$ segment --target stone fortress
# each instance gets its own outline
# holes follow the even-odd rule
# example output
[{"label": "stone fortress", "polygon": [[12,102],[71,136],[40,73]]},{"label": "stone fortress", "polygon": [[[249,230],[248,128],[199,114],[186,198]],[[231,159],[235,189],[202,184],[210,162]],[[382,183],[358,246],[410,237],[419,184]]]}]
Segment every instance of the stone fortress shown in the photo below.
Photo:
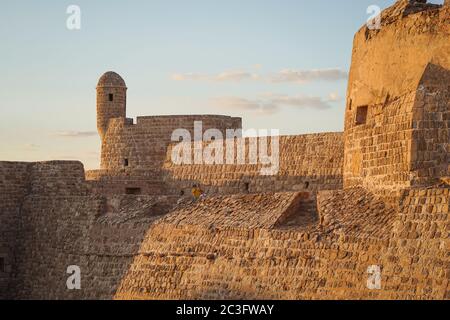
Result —
[{"label": "stone fortress", "polygon": [[[203,131],[213,127],[222,130],[241,127],[241,119],[223,116],[174,116],[138,117],[136,122],[126,117],[126,84],[118,74],[109,71],[100,78],[97,88],[97,125],[102,144],[101,169],[85,172],[81,162],[54,161],[33,163],[0,162],[0,298],[7,299],[450,299],[450,219],[449,215],[450,135],[450,4],[436,5],[420,1],[401,0],[382,12],[382,28],[370,31],[365,25],[355,34],[346,105],[344,133],[329,133],[280,137],[280,170],[276,176],[261,176],[257,164],[176,165],[171,162],[171,133],[177,128],[193,129],[194,121],[203,121]],[[81,268],[81,290],[67,290],[67,268],[73,264]],[[381,286],[374,289],[367,285],[372,265],[380,268]],[[208,195],[203,200],[191,201],[189,193],[193,183],[199,183]],[[249,139],[236,137],[241,142],[248,147]]]}]

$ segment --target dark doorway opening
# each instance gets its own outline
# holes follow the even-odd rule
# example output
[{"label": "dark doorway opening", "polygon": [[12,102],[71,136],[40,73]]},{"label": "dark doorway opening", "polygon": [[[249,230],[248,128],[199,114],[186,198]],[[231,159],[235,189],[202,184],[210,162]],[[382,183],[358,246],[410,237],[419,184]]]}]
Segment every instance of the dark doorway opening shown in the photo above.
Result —
[{"label": "dark doorway opening", "polygon": [[356,115],[356,125],[361,125],[366,124],[367,120],[368,110],[368,106],[361,106],[357,108]]}]

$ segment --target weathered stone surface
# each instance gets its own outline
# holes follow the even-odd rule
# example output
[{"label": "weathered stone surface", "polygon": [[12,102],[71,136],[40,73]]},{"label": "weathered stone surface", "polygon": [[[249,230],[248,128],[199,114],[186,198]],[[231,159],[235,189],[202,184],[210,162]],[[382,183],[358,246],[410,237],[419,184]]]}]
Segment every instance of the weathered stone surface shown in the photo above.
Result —
[{"label": "weathered stone surface", "polygon": [[[448,0],[443,7],[416,1],[401,0],[382,13],[382,27],[379,31],[363,28],[356,34],[350,75],[344,133],[324,133],[280,138],[280,169],[277,175],[264,177],[259,174],[262,165],[175,165],[170,161],[171,133],[176,127],[191,130],[195,120],[204,121],[204,128],[241,128],[241,119],[221,116],[140,117],[136,124],[126,117],[126,84],[118,74],[108,72],[100,79],[97,89],[97,124],[102,143],[102,169],[85,173],[81,163],[58,161],[35,163],[0,162],[0,298],[35,299],[414,299],[449,299],[450,234],[449,204],[450,76],[450,14]],[[82,273],[82,290],[66,290],[67,268],[70,264],[80,266]],[[374,265],[381,267],[381,290],[367,288],[368,267]],[[188,194],[193,183],[201,184],[207,195],[195,202]],[[239,138],[246,146],[249,139]]]}]

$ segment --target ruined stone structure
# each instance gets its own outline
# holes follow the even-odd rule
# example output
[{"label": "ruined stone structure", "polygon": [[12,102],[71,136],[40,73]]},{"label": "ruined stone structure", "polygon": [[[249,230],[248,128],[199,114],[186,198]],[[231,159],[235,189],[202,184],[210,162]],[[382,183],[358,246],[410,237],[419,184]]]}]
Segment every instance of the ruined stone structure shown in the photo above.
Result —
[{"label": "ruined stone structure", "polygon": [[423,1],[400,1],[397,5],[383,12],[381,29],[371,31],[364,27],[355,35],[352,65],[350,72],[345,123],[345,149],[344,186],[362,185],[370,190],[392,193],[413,186],[426,186],[438,182],[441,177],[449,174],[448,159],[448,116],[450,53],[448,5],[441,10],[438,5],[427,4]]},{"label": "ruined stone structure", "polygon": [[[97,124],[102,143],[101,169],[85,172],[81,163],[56,161],[40,163],[0,162],[0,298],[30,299],[206,299],[450,299],[449,141],[450,137],[450,7],[448,1],[442,6],[416,1],[402,0],[382,12],[382,28],[374,31],[364,27],[356,34],[348,90],[344,132],[280,137],[279,174],[266,176],[260,174],[261,164],[177,165],[171,161],[172,131],[183,127],[193,134],[193,121],[203,121],[203,130],[216,128],[222,131],[241,128],[241,119],[222,116],[138,117],[137,122],[126,118],[126,84],[118,74],[109,72],[102,76],[97,87]],[[82,290],[67,290],[67,269],[70,265],[80,266],[82,273]],[[373,289],[367,286],[371,265],[381,269],[381,287]],[[204,199],[192,201],[188,193],[193,183],[199,183],[207,193]],[[252,141],[238,136],[234,140],[246,146],[247,152]]]}]

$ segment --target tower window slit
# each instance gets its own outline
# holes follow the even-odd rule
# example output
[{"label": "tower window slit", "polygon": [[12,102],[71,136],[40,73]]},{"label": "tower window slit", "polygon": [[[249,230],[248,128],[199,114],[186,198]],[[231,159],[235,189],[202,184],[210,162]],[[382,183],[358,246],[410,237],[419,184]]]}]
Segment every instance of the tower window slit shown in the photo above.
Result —
[{"label": "tower window slit", "polygon": [[355,124],[357,125],[361,125],[366,124],[367,120],[368,110],[368,106],[359,106],[356,111],[356,115]]}]

